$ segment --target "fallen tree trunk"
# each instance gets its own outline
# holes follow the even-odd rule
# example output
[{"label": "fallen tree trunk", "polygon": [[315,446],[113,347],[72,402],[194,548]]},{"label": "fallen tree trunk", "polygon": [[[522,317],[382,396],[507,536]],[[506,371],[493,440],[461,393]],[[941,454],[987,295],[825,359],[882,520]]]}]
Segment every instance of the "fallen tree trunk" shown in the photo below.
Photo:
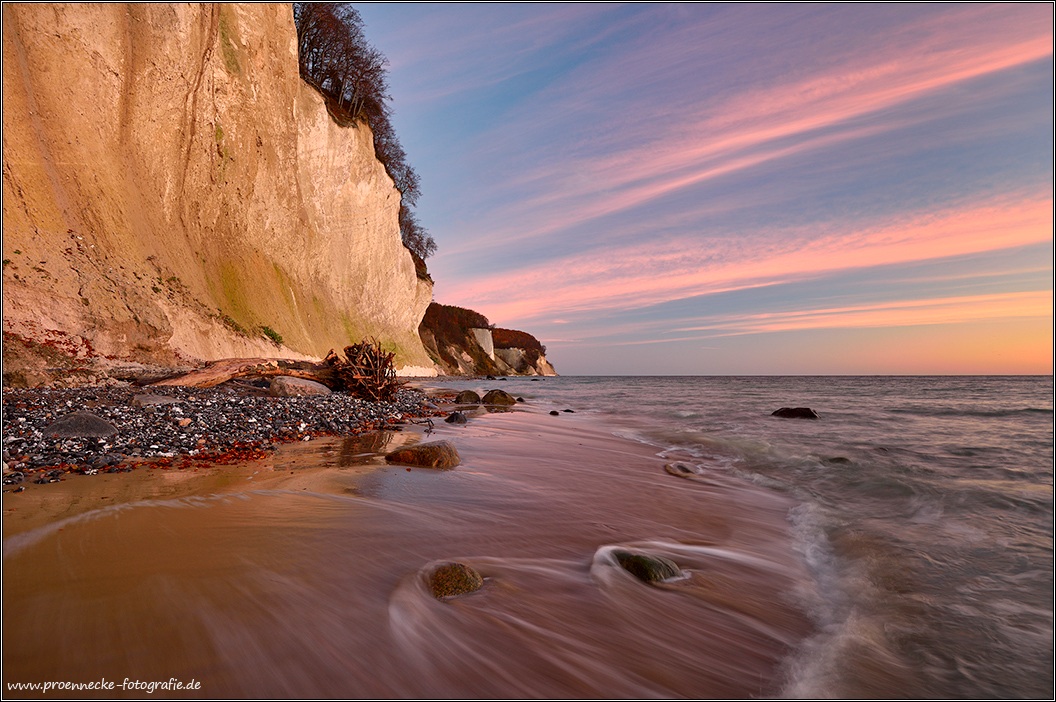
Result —
[{"label": "fallen tree trunk", "polygon": [[290,376],[316,381],[334,390],[344,390],[356,396],[378,401],[389,400],[402,385],[395,375],[394,353],[384,351],[377,342],[364,342],[344,348],[344,357],[331,350],[322,363],[277,359],[252,358],[224,359],[213,362],[201,369],[153,383],[157,386],[177,386],[209,388],[237,378],[258,378],[280,376]]},{"label": "fallen tree trunk", "polygon": [[206,367],[178,376],[153,383],[157,386],[179,386],[205,388],[213,387],[236,378],[253,377],[269,377],[283,375],[309,379],[331,387],[335,382],[333,369],[325,365],[293,360],[254,358],[224,359],[209,363]]}]

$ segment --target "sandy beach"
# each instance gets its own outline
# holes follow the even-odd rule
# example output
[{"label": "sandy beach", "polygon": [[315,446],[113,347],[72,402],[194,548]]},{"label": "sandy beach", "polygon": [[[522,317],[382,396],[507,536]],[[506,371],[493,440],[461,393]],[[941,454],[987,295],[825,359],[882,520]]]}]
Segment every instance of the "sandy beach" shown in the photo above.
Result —
[{"label": "sandy beach", "polygon": [[[737,697],[778,693],[787,656],[811,628],[799,605],[809,578],[793,547],[786,518],[791,502],[725,476],[670,476],[653,448],[615,437],[581,416],[553,417],[536,410],[472,415],[468,426],[439,425],[428,437],[420,426],[349,439],[329,438],[285,444],[261,461],[186,470],[141,468],[126,474],[81,476],[4,497],[4,683],[50,680],[197,679],[201,690],[157,693],[174,696],[612,696]],[[452,600],[438,602],[422,586],[422,569],[446,558],[471,564],[485,577],[484,589]],[[455,443],[463,463],[450,472],[385,465],[381,453],[413,442],[443,438]],[[670,582],[646,585],[618,567],[610,554],[617,545],[675,560],[684,576]]]}]

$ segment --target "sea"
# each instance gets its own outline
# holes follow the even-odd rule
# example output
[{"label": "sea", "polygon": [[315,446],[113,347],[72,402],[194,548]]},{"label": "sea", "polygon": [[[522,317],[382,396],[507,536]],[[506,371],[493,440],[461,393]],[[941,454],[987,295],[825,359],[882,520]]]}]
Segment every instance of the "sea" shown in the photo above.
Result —
[{"label": "sea", "polygon": [[[437,423],[434,436],[457,444],[463,464],[445,473],[384,465],[377,453],[417,438],[406,431],[380,434],[369,440],[320,439],[282,447],[263,467],[215,473],[210,491],[180,494],[176,472],[153,476],[172,491],[116,504],[127,476],[86,477],[78,498],[100,506],[4,541],[4,681],[10,682],[118,680],[200,682],[196,694],[158,688],[151,696],[417,698],[814,698],[1053,699],[1053,377],[564,377],[418,380],[429,391],[502,389],[525,400],[507,414],[472,413],[465,427]],[[448,559],[468,563],[486,579],[481,591],[446,602],[435,601],[423,583],[430,566]],[[675,560],[684,574],[670,583],[643,585],[616,567],[614,549],[644,550]],[[772,416],[781,407],[810,407],[816,420]],[[26,507],[5,494],[5,510]],[[136,688],[111,695],[144,697]]]},{"label": "sea", "polygon": [[[787,515],[821,596],[809,608],[818,630],[795,655],[794,669],[782,692],[787,697],[1049,698],[1053,697],[1053,380],[1051,376],[665,377],[568,377],[508,383],[511,394],[594,417],[618,436],[648,444],[664,455],[690,461],[698,471],[730,474],[792,497],[798,504]],[[780,407],[810,407],[819,419],[785,419],[771,416]],[[883,668],[896,682],[877,689],[867,679],[870,667]]]}]

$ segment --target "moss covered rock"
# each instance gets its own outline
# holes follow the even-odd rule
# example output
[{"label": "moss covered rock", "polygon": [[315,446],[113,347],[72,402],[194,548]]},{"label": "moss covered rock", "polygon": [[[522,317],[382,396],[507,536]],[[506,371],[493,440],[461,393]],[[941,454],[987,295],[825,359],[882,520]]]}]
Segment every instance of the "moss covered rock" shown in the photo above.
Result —
[{"label": "moss covered rock", "polygon": [[460,456],[452,443],[448,441],[437,441],[408,447],[391,452],[385,456],[385,461],[392,463],[439,469],[443,470],[453,468],[460,464]]},{"label": "moss covered rock", "polygon": [[647,583],[663,581],[680,575],[681,571],[677,564],[667,558],[625,551],[615,551],[613,554],[620,566],[639,579]]},{"label": "moss covered rock", "polygon": [[493,389],[484,395],[482,400],[485,405],[496,405],[511,406],[516,404],[516,398],[503,390]]},{"label": "moss covered rock", "polygon": [[696,471],[691,467],[683,463],[671,463],[664,466],[665,471],[670,474],[679,477],[683,477],[687,478],[691,476],[696,475]]},{"label": "moss covered rock", "polygon": [[475,392],[471,390],[466,390],[461,392],[456,396],[455,401],[456,404],[465,405],[474,405],[481,404],[481,397]]},{"label": "moss covered rock", "polygon": [[429,575],[429,585],[434,596],[439,599],[464,594],[478,590],[483,584],[483,578],[476,570],[464,564],[457,562],[447,562],[434,567]]}]

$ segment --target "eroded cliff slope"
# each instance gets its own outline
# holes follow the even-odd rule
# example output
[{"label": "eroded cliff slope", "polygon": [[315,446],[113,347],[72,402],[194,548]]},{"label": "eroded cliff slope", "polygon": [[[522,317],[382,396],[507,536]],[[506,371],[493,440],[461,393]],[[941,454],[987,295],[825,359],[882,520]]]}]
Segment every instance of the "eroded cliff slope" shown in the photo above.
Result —
[{"label": "eroded cliff slope", "polygon": [[480,313],[465,308],[433,302],[429,305],[418,330],[426,350],[441,375],[532,375],[555,376],[557,372],[545,357],[545,347],[532,335],[522,331],[496,328]]},{"label": "eroded cliff slope", "polygon": [[330,120],[320,96],[300,80],[290,5],[8,4],[3,5],[3,326],[6,340],[64,338],[68,346],[116,358],[167,364],[239,356],[314,357],[372,335],[395,351],[404,372],[433,372],[416,330],[431,297],[431,284],[418,278],[410,254],[401,243],[397,218],[400,194],[375,157],[368,127],[342,128]]}]

